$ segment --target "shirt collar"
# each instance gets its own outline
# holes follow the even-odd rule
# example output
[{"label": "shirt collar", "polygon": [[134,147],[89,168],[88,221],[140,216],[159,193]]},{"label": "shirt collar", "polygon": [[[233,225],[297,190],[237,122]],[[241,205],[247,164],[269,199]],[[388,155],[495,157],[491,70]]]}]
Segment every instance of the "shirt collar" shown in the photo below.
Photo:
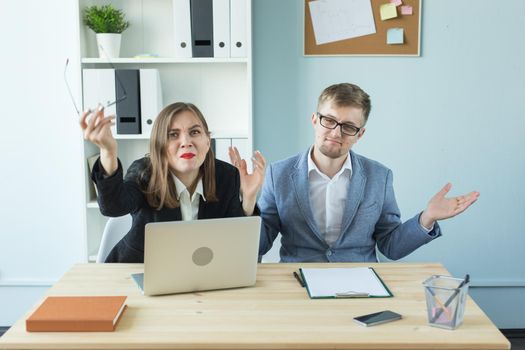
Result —
[{"label": "shirt collar", "polygon": [[[312,156],[314,146],[311,146],[311,147],[308,154],[308,174],[312,173],[312,171],[323,177],[328,179],[328,177],[320,171],[314,162]],[[350,154],[349,152],[348,155],[340,170],[338,172],[334,177],[335,180],[337,178],[347,169],[350,177],[352,173],[352,166]]]},{"label": "shirt collar", "polygon": [[[175,183],[177,195],[177,200],[180,200],[180,197],[183,192],[188,191],[185,185],[174,175],[172,175],[173,179]],[[203,189],[202,178],[200,178],[195,189],[193,197],[194,196],[197,194],[201,196],[204,201],[206,201],[206,198],[205,198]],[[193,198],[189,199],[193,200]]]}]

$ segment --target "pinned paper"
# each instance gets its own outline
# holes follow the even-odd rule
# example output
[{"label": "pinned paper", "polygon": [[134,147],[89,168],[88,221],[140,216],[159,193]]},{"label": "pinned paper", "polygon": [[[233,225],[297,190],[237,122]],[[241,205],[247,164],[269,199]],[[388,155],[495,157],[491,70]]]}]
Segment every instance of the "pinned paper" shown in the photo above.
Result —
[{"label": "pinned paper", "polygon": [[398,6],[402,5],[402,0],[390,0],[390,3],[395,4],[393,5]]},{"label": "pinned paper", "polygon": [[413,14],[413,10],[412,6],[407,5],[403,5],[402,7],[401,5],[401,14],[404,15],[411,15]]},{"label": "pinned paper", "polygon": [[404,29],[402,28],[389,28],[387,32],[387,44],[404,44]]},{"label": "pinned paper", "polygon": [[396,6],[392,3],[388,3],[386,4],[382,4],[380,7],[380,15],[382,21],[397,17],[397,10]]},{"label": "pinned paper", "polygon": [[309,5],[316,42],[316,45],[363,36],[376,33],[374,18],[370,0],[333,0],[329,1],[310,1]]}]

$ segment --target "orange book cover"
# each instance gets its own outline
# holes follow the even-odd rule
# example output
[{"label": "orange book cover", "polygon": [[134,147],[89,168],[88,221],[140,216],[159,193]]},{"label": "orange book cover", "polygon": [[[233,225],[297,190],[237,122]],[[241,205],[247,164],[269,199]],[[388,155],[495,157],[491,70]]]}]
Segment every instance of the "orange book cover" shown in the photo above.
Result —
[{"label": "orange book cover", "polygon": [[123,312],[126,307],[125,302],[127,296],[55,296],[51,297],[47,297],[44,301],[30,317],[26,321],[26,330],[30,332],[95,332],[114,331],[118,321]]}]

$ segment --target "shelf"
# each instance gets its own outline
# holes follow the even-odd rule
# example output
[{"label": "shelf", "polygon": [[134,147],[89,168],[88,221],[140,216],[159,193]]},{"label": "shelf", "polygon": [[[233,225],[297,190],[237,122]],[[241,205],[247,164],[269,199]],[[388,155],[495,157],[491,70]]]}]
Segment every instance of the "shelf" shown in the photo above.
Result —
[{"label": "shelf", "polygon": [[[223,131],[219,131],[210,133],[212,138],[221,139],[238,139],[249,138],[248,134],[243,133],[239,133]],[[117,140],[148,140],[150,139],[149,135],[140,134],[132,135],[134,134],[124,135],[118,135],[118,134],[113,137]]]},{"label": "shelf", "polygon": [[206,58],[183,58],[161,57],[153,57],[151,58],[115,58],[110,60],[103,58],[82,58],[82,63],[103,64],[113,63],[114,64],[162,64],[185,63],[195,64],[196,63],[247,63],[249,59],[245,58],[212,58],[214,57]]},{"label": "shelf", "polygon": [[[124,11],[132,24],[126,32],[118,58],[99,57],[95,33],[82,23],[78,22],[80,44],[76,62],[80,69],[154,69],[158,71],[163,106],[179,101],[193,102],[204,114],[212,137],[215,141],[215,157],[229,163],[229,146],[236,146],[243,158],[249,160],[253,154],[253,82],[252,68],[253,61],[251,40],[252,36],[252,0],[246,0],[246,18],[245,57],[176,57],[173,6],[172,0],[148,1],[125,1],[109,0],[105,3],[110,3]],[[88,159],[101,152],[97,146],[85,139],[84,144],[84,172],[85,201],[83,205],[86,218],[86,253],[90,262],[95,261],[102,235],[108,220],[100,211],[90,173]],[[141,128],[142,134],[116,134],[116,127],[112,127],[112,133],[118,144],[118,155],[124,174],[135,160],[145,157],[149,152],[151,128]],[[80,83],[82,100],[87,105],[94,105],[100,101],[113,100],[113,86],[99,84],[90,94],[83,89],[90,87],[89,79],[81,79]],[[78,0],[78,14],[81,18],[84,8],[93,4],[101,4],[98,0]],[[156,107],[154,111],[144,112],[144,116],[153,119],[159,112]],[[106,113],[116,114],[116,105],[114,107]]]},{"label": "shelf", "polygon": [[230,132],[220,130],[215,132],[213,130],[211,133],[211,138],[218,139],[246,139],[250,137],[248,135],[244,133],[240,133]]},{"label": "shelf", "polygon": [[149,135],[141,134],[128,134],[120,135],[118,134],[113,137],[117,140],[147,140],[150,138]]}]

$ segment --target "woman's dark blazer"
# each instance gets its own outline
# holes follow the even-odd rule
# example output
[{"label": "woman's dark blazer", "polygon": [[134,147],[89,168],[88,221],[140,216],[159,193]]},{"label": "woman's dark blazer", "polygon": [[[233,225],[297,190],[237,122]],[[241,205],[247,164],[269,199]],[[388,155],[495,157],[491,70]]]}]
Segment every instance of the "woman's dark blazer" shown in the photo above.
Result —
[{"label": "woman's dark blazer", "polygon": [[[98,189],[98,203],[102,214],[111,217],[121,216],[131,213],[132,217],[132,227],[126,235],[111,251],[105,262],[135,263],[142,263],[144,259],[144,248],[145,226],[148,222],[182,221],[180,208],[164,208],[157,210],[149,205],[144,194],[141,189],[145,189],[150,177],[147,169],[150,161],[147,156],[132,163],[124,179],[122,166],[119,160],[118,169],[112,176],[105,177],[100,163],[100,159],[96,162],[92,172],[92,178]],[[212,202],[200,200],[198,215],[198,219],[233,217],[245,216],[239,196],[240,179],[238,170],[231,165],[219,160],[215,160],[216,188],[218,202]]]}]

